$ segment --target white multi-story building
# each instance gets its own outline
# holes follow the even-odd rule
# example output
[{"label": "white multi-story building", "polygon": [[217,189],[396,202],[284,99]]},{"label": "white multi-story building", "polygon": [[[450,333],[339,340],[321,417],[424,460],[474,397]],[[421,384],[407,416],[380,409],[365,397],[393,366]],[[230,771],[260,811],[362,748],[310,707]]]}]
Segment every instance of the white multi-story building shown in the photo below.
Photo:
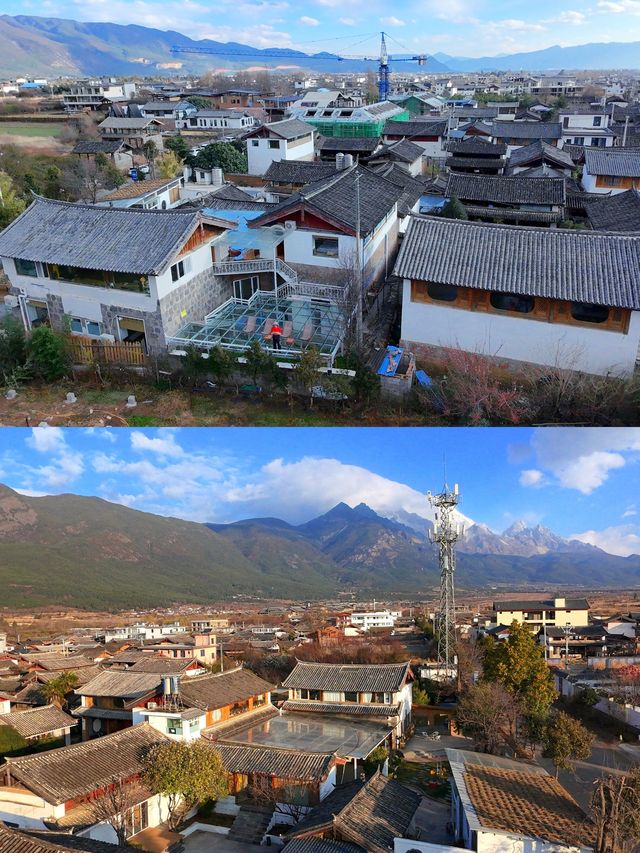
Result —
[{"label": "white multi-story building", "polygon": [[350,625],[360,628],[365,631],[378,628],[393,628],[396,621],[402,614],[398,611],[391,611],[387,609],[382,611],[354,612],[350,614]]},{"label": "white multi-story building", "polygon": [[257,123],[254,116],[242,110],[218,109],[203,109],[176,120],[176,127],[189,130],[249,130]]},{"label": "white multi-story building", "polygon": [[587,147],[597,147],[608,148],[614,146],[615,136],[609,127],[611,116],[605,112],[590,112],[560,111],[558,117],[562,130],[562,137],[558,145],[562,147],[566,144],[579,145]]},{"label": "white multi-story building", "polygon": [[282,160],[313,161],[315,154],[315,130],[310,125],[296,119],[286,119],[281,121],[264,125],[252,131],[246,137],[248,166],[248,173],[252,175],[264,175],[271,164]]},{"label": "white multi-story building", "polygon": [[132,82],[119,82],[113,78],[78,81],[70,86],[70,91],[63,96],[63,106],[66,111],[73,112],[89,110],[93,111],[98,110],[117,102],[128,101],[136,95],[136,84]]}]

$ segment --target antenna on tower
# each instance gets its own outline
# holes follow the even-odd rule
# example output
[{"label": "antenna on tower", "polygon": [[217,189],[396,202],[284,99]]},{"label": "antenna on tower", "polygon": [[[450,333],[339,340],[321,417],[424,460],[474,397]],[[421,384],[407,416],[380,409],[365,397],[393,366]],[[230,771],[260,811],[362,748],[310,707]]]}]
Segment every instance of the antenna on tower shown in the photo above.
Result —
[{"label": "antenna on tower", "polygon": [[438,671],[445,680],[454,679],[458,659],[455,654],[456,642],[455,595],[454,575],[455,571],[455,545],[464,533],[463,525],[455,520],[455,512],[459,499],[458,485],[451,491],[446,484],[446,466],[445,468],[445,485],[442,493],[434,495],[427,491],[427,499],[436,512],[433,527],[429,532],[429,538],[431,542],[438,545],[440,574],[440,600],[435,622],[435,630],[437,642],[437,653]]}]

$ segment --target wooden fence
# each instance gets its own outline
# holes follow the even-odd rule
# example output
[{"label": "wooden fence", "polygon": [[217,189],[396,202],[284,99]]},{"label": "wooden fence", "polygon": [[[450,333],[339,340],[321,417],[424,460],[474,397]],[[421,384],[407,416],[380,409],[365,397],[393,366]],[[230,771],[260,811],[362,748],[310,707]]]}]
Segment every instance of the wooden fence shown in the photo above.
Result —
[{"label": "wooden fence", "polygon": [[146,356],[143,342],[117,342],[104,341],[89,337],[74,335],[69,337],[69,348],[73,364],[90,364],[95,363],[140,366],[145,364]]}]

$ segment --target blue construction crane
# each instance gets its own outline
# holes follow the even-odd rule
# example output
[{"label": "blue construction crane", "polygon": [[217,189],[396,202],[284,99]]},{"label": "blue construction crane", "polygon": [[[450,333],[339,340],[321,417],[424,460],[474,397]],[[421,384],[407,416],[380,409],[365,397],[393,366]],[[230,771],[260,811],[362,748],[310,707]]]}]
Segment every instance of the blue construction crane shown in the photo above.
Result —
[{"label": "blue construction crane", "polygon": [[[253,53],[238,51],[224,51],[217,48],[178,46],[174,46],[171,53],[186,53],[216,55],[230,57],[275,58],[295,58],[300,59],[300,52],[293,51],[288,53],[282,50],[270,53],[266,51],[260,53],[258,57]],[[379,101],[387,100],[390,90],[390,63],[392,58],[388,54],[385,37],[386,33],[382,32],[381,37],[380,57],[361,57],[359,61],[378,62],[378,89]],[[428,59],[424,54],[394,59],[393,62],[416,62],[420,65],[425,65]],[[338,55],[334,57],[339,61],[355,60],[359,57],[343,56]]]}]

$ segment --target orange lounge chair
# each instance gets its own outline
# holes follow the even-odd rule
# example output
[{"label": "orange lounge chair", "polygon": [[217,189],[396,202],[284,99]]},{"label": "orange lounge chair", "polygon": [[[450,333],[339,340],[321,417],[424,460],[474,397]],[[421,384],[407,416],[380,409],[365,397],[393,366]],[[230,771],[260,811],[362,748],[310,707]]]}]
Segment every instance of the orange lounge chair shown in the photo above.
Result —
[{"label": "orange lounge chair", "polygon": [[283,327],[283,337],[285,338],[287,345],[291,346],[294,342],[293,331],[293,321],[285,321]]},{"label": "orange lounge chair", "polygon": [[300,336],[302,341],[308,341],[312,338],[315,331],[315,327],[311,321],[308,321],[305,325]]}]

